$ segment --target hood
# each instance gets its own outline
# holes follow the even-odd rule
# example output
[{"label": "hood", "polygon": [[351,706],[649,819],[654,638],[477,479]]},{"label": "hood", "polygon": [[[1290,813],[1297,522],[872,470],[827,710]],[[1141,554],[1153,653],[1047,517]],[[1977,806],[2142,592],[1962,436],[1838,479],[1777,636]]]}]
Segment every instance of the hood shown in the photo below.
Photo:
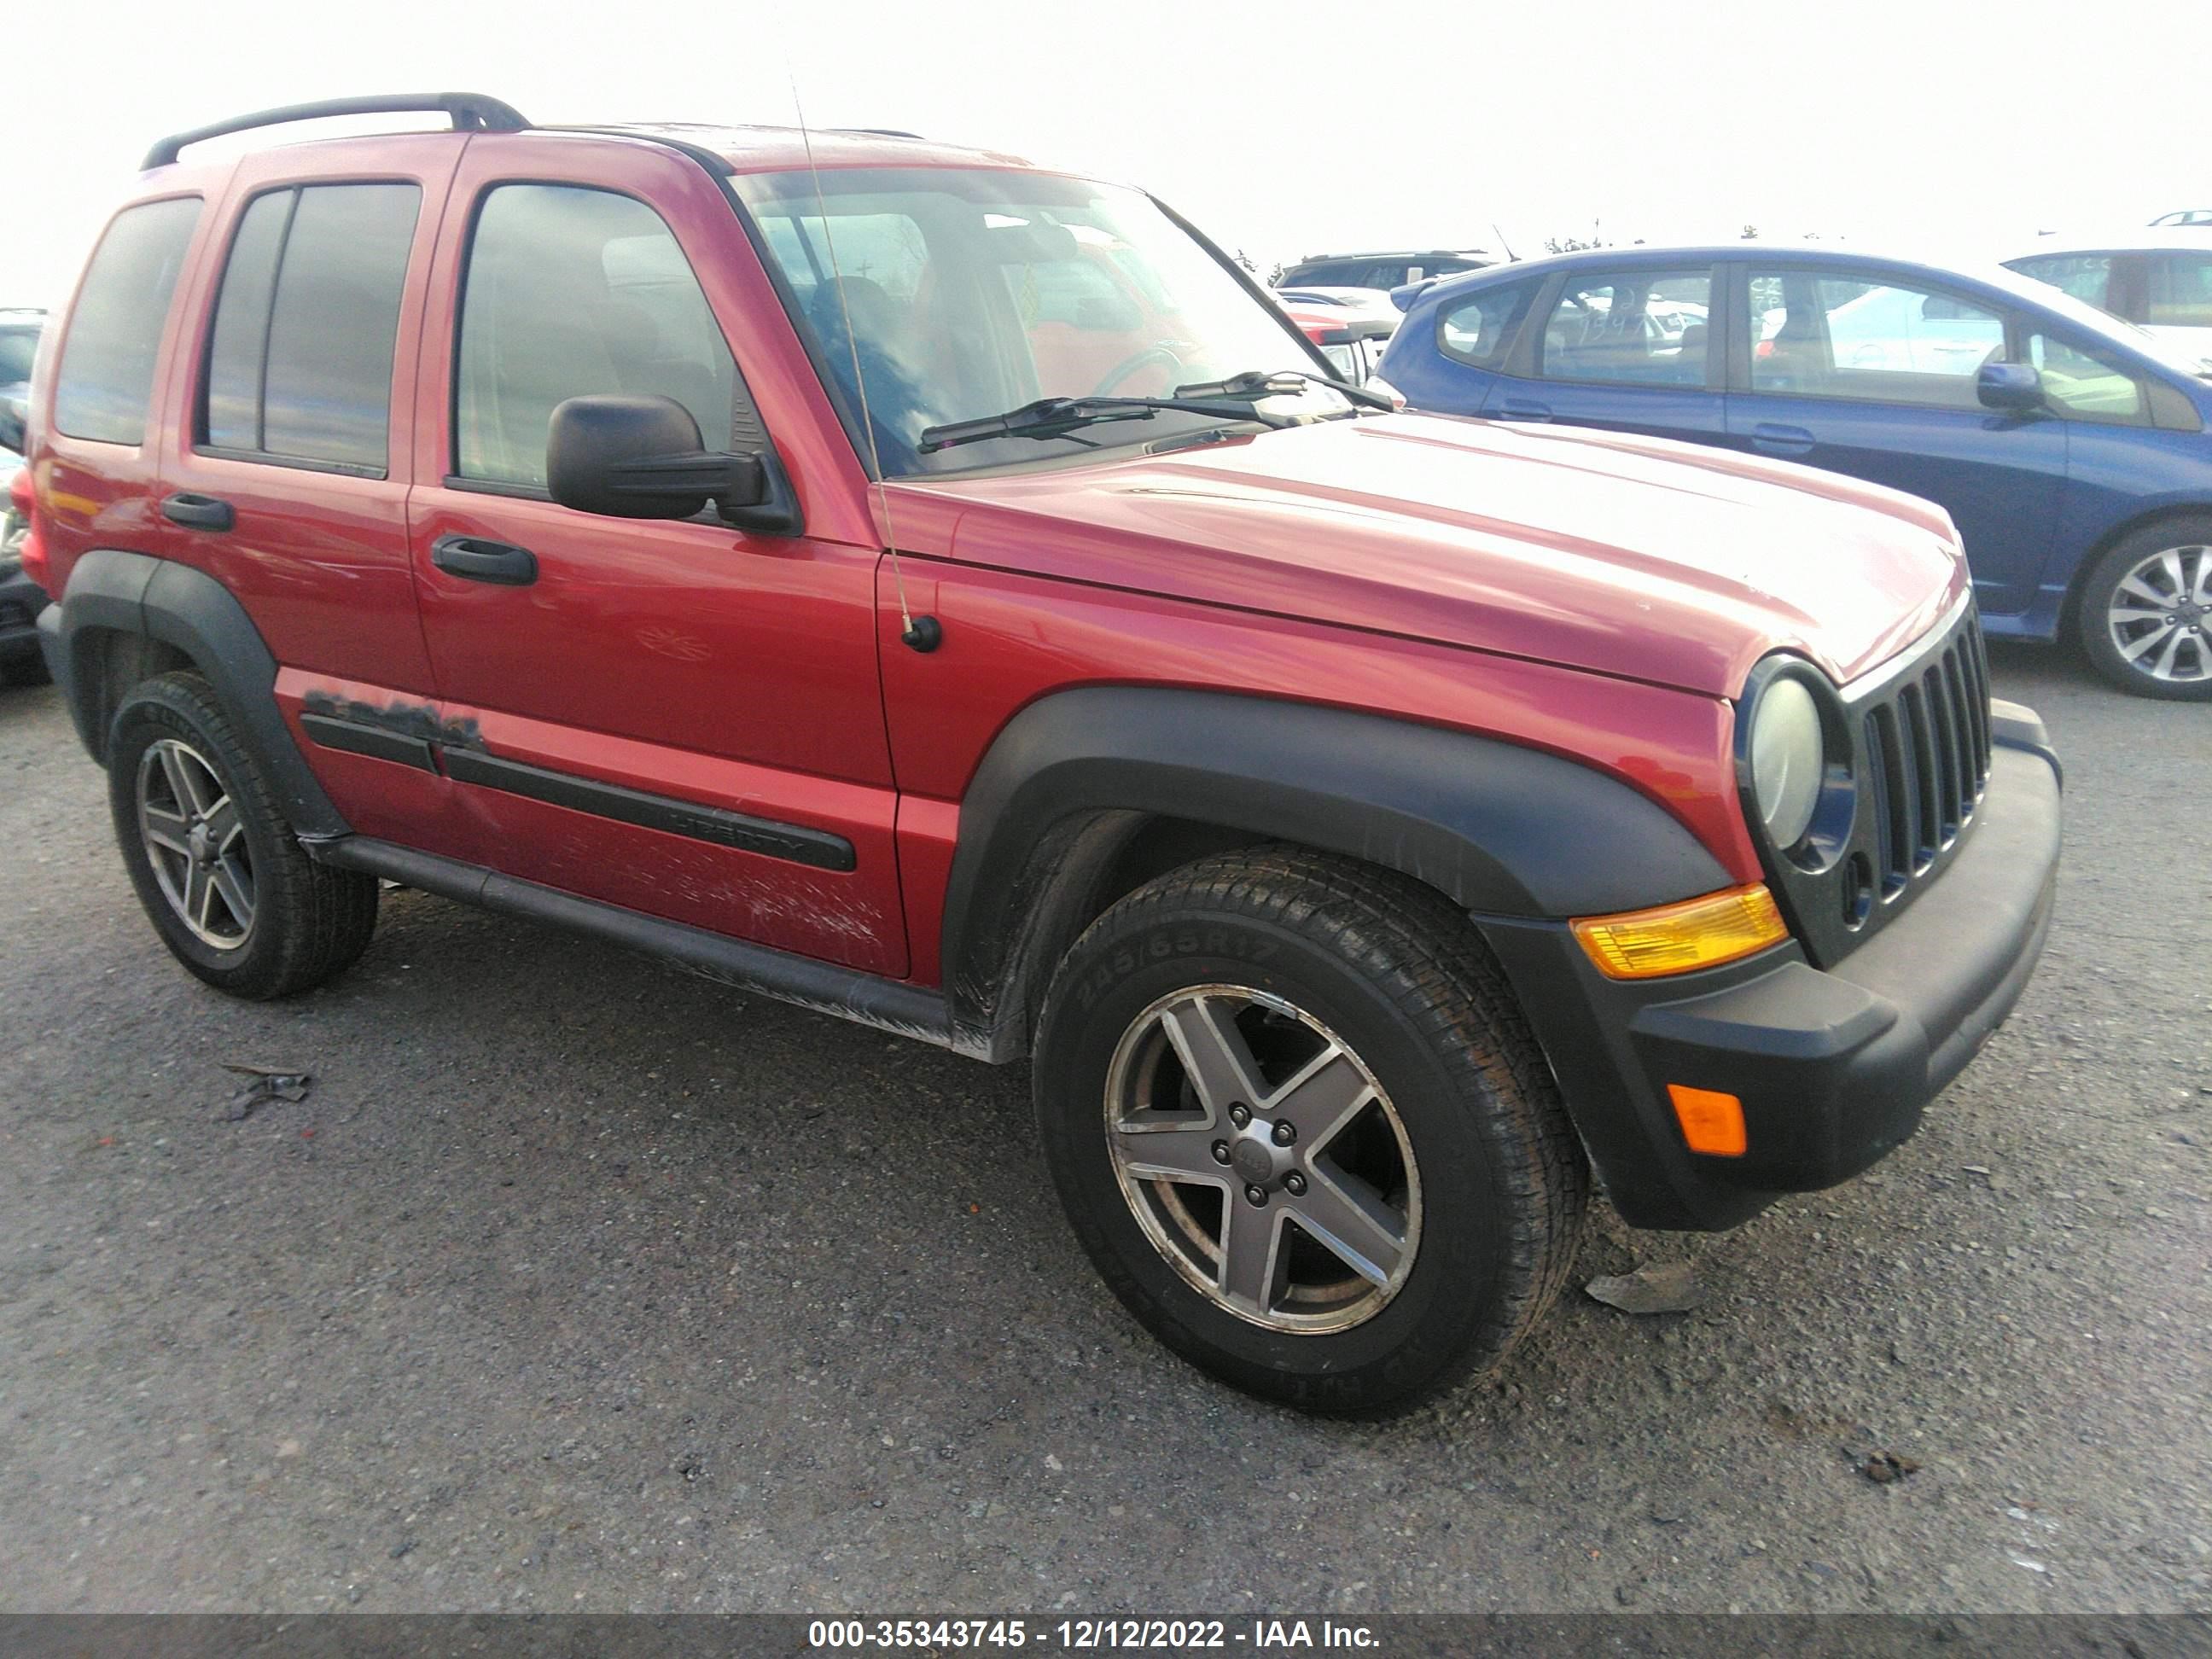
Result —
[{"label": "hood", "polygon": [[1408,414],[1333,421],[1149,457],[908,484],[958,503],[955,559],[1492,652],[1732,697],[1755,661],[1775,648],[1802,653],[1840,684],[1858,677],[1920,636],[1967,590],[1966,571],[1949,517],[1929,502],[1830,473],[1689,444],[1579,429]]}]

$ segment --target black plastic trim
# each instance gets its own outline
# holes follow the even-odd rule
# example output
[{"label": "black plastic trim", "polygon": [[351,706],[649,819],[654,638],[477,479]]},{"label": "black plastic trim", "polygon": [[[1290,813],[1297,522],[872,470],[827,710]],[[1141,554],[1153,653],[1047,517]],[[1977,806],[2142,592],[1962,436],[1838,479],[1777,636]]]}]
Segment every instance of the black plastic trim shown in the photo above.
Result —
[{"label": "black plastic trim", "polygon": [[108,689],[100,653],[78,648],[86,629],[103,629],[162,642],[181,652],[211,684],[237,724],[238,736],[277,786],[281,804],[295,832],[307,839],[344,835],[349,827],[314,777],[282,716],[274,691],[278,665],[241,604],[215,579],[186,565],[121,550],[97,549],[81,556],[71,570],[54,640],[58,674],[82,738],[95,758],[105,763]]},{"label": "black plastic trim", "polygon": [[367,872],[441,896],[580,932],[672,962],[721,982],[943,1047],[959,1048],[944,997],[939,992],[842,968],[527,882],[485,868],[369,838],[349,836],[312,848],[315,857],[334,866]]},{"label": "black plastic trim", "polygon": [[300,723],[308,738],[319,746],[392,762],[428,772],[436,772],[431,744],[426,740],[375,726],[314,714],[302,714]]},{"label": "black plastic trim", "polygon": [[[1561,922],[1477,916],[1553,1068],[1570,1114],[1621,1218],[1638,1227],[1717,1230],[1737,1225],[1785,1193],[1831,1187],[1873,1163],[1911,1134],[1927,1103],[1960,1072],[2017,1002],[2048,937],[2060,850],[2059,781],[2038,752],[2007,745],[1995,758],[1981,829],[1911,911],[1832,970],[1816,970],[1796,940],[1726,967],[1644,981],[1616,981],[1601,975]],[[1743,1158],[1697,1156],[1685,1146],[1665,1091],[1668,1082],[1736,1093],[1743,1103],[1750,1146]]]},{"label": "black plastic trim", "polygon": [[1015,716],[994,743],[965,792],[944,914],[945,981],[957,1018],[978,1044],[1008,1057],[1025,1045],[1027,1010],[1054,952],[1033,947],[1051,893],[1080,889],[1148,816],[1164,816],[1346,854],[1410,873],[1470,909],[1538,918],[1623,911],[1711,892],[1730,885],[1729,876],[1685,826],[1638,792],[1588,767],[1514,744],[1326,707],[1217,693],[1126,687],[1073,690],[1042,699]]},{"label": "black plastic trim", "polygon": [[664,797],[497,757],[473,749],[447,747],[441,752],[445,770],[455,781],[487,787],[611,819],[813,867],[844,872],[856,867],[856,852],[850,842],[832,833]]},{"label": "black plastic trim", "polygon": [[162,137],[151,148],[142,162],[142,170],[149,170],[177,161],[183,149],[210,139],[269,126],[337,117],[369,114],[442,112],[450,115],[456,131],[514,131],[527,130],[531,124],[519,112],[501,100],[475,93],[444,93],[376,95],[327,100],[262,110]]}]

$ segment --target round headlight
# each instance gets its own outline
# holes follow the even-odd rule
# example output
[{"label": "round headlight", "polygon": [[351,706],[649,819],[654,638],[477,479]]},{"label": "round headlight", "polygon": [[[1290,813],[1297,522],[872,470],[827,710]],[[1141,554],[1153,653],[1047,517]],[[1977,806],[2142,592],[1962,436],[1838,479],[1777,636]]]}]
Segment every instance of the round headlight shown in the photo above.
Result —
[{"label": "round headlight", "polygon": [[1770,682],[1756,702],[1749,745],[1754,798],[1770,846],[1780,852],[1796,845],[1809,827],[1819,797],[1825,759],[1820,713],[1811,693],[1798,679],[1784,677]]}]

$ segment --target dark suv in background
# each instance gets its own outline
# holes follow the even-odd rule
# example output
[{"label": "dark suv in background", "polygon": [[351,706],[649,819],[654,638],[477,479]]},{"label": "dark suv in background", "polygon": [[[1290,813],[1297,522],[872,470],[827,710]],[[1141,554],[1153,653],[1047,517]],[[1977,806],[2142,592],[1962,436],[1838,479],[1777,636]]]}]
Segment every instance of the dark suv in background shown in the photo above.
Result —
[{"label": "dark suv in background", "polygon": [[31,375],[46,313],[35,309],[0,309],[0,684],[41,684],[47,678],[35,630],[35,618],[47,600],[43,590],[22,572],[21,549],[28,532],[28,517],[14,504],[11,488],[23,467]]},{"label": "dark suv in background", "polygon": [[1279,289],[1303,286],[1365,288],[1387,291],[1412,283],[1486,268],[1500,261],[1486,250],[1431,250],[1310,256],[1284,269],[1273,285]]}]

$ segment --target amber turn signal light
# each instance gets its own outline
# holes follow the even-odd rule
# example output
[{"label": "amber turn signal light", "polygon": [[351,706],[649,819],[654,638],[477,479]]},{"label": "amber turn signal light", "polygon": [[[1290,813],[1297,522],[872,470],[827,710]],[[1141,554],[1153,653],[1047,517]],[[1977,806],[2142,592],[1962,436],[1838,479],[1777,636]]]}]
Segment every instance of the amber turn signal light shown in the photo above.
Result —
[{"label": "amber turn signal light", "polygon": [[1790,935],[1771,894],[1763,884],[1754,884],[1642,911],[1576,920],[1571,925],[1575,936],[1600,970],[1612,979],[1635,980],[1676,974],[1735,961],[1782,942]]},{"label": "amber turn signal light", "polygon": [[1733,1094],[1668,1084],[1668,1091],[1686,1145],[1693,1152],[1714,1156],[1741,1157],[1747,1151],[1747,1138],[1741,1100]]}]

